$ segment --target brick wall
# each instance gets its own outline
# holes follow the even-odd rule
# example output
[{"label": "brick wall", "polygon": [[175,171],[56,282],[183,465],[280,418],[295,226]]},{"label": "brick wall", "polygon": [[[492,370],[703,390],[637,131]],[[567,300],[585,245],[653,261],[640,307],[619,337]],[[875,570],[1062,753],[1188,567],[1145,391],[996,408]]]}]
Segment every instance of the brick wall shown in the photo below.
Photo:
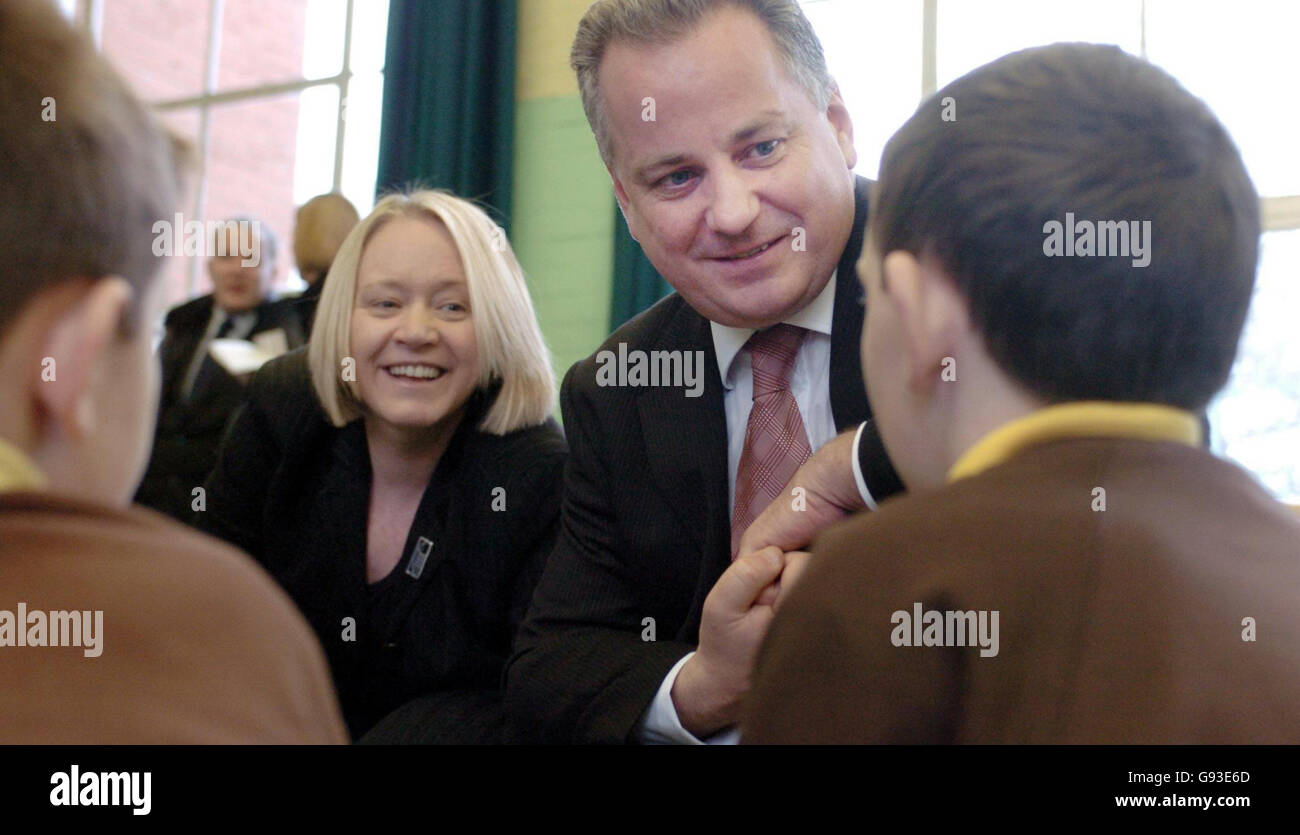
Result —
[{"label": "brick wall", "polygon": [[[298,94],[218,106],[211,109],[206,204],[203,221],[238,214],[256,214],[275,231],[281,243],[277,283],[284,283],[292,259],[287,246],[292,230],[294,165],[298,123]],[[113,0],[104,4],[101,43],[105,55],[128,78],[146,101],[155,102],[201,94],[203,86],[208,40],[209,0]],[[307,0],[225,0],[217,78],[217,91],[235,90],[261,84],[293,80],[301,77]],[[197,286],[188,293],[188,259],[175,258],[165,271],[169,305],[209,291],[206,271],[200,263]],[[197,144],[199,111],[169,112],[165,118],[171,127]],[[191,219],[192,199],[183,206],[186,221]]]}]

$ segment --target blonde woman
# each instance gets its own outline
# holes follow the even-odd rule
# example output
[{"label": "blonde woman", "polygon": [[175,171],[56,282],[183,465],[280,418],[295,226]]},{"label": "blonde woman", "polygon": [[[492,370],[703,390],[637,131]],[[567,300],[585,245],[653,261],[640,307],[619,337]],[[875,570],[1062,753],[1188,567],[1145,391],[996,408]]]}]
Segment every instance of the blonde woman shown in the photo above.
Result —
[{"label": "blonde woman", "polygon": [[517,628],[555,536],[566,446],[551,415],[555,388],[549,359],[520,268],[500,229],[474,204],[439,191],[387,197],[346,237],[328,274],[308,347],[264,366],[250,382],[248,400],[227,438],[197,519],[199,527],[247,550],[278,580],[308,618],[325,648],[352,738],[371,732],[368,741],[501,742],[498,683]]}]

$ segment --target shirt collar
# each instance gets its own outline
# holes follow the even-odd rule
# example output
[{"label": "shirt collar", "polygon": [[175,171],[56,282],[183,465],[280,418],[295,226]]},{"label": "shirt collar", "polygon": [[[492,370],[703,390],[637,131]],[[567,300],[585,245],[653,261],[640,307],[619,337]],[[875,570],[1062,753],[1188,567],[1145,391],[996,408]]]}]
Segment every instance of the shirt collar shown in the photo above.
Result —
[{"label": "shirt collar", "polygon": [[0,493],[44,489],[47,483],[45,476],[28,456],[14,446],[0,438]]},{"label": "shirt collar", "polygon": [[1152,441],[1169,441],[1200,446],[1202,430],[1200,420],[1190,412],[1164,405],[1148,403],[1078,402],[1051,406],[1004,424],[983,437],[960,456],[948,473],[948,482],[975,475],[1002,463],[1026,447],[1063,438],[1104,437]]},{"label": "shirt collar", "polygon": [[256,322],[257,314],[256,310],[243,311],[239,313],[230,313],[220,308],[214,308],[213,319],[211,324],[212,332],[216,333],[227,319],[231,322],[231,332],[236,334],[245,332],[251,329]]},{"label": "shirt collar", "polygon": [[[735,384],[730,378],[732,366],[737,356],[756,329],[725,326],[711,321],[711,330],[721,379],[726,390],[731,390]],[[783,320],[783,323],[795,325],[830,336],[832,328],[837,273],[833,273],[820,294],[807,306]]]}]

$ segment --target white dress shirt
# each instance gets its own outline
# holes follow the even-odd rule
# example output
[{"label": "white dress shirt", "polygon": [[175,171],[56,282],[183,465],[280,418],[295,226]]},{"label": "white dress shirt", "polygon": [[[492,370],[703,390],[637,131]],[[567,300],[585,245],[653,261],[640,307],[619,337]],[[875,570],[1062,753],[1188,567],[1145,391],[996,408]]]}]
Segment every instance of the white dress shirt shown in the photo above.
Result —
[{"label": "white dress shirt", "polygon": [[[809,305],[783,322],[808,329],[797,355],[791,374],[790,387],[799,409],[811,449],[815,451],[835,436],[836,430],[830,402],[830,368],[831,336],[837,275],[833,274],[824,289]],[[728,507],[734,506],[735,483],[753,401],[753,384],[750,351],[744,347],[755,329],[729,327],[711,321],[712,335],[723,387],[728,441]],[[725,729],[702,741],[682,727],[671,698],[671,690],[681,668],[693,653],[688,653],[669,671],[641,722],[639,734],[642,743],[735,744],[740,736],[736,727]]]},{"label": "white dress shirt", "polygon": [[214,302],[213,309],[205,333],[192,356],[182,383],[183,396],[189,398],[203,362],[213,341],[228,318],[232,321],[232,326],[226,337],[230,339],[245,339],[255,326],[257,321],[256,311],[247,311],[236,314],[228,313]]}]

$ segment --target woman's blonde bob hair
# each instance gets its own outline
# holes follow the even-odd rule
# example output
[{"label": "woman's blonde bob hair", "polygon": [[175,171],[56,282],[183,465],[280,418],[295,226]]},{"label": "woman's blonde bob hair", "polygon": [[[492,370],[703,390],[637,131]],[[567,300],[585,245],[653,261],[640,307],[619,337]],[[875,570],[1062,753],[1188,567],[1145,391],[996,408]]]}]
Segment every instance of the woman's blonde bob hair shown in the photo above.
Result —
[{"label": "woman's blonde bob hair", "polygon": [[551,413],[555,397],[555,383],[547,346],[541,332],[521,268],[501,228],[473,203],[440,190],[422,190],[388,195],[345,238],[326,277],[307,350],[313,386],[324,410],[335,427],[341,427],[363,415],[350,345],[351,320],[356,295],[358,269],[364,247],[377,229],[394,217],[427,217],[443,224],[455,243],[465,272],[480,366],[480,390],[500,380],[500,391],[477,428],[497,436],[544,422]]}]

